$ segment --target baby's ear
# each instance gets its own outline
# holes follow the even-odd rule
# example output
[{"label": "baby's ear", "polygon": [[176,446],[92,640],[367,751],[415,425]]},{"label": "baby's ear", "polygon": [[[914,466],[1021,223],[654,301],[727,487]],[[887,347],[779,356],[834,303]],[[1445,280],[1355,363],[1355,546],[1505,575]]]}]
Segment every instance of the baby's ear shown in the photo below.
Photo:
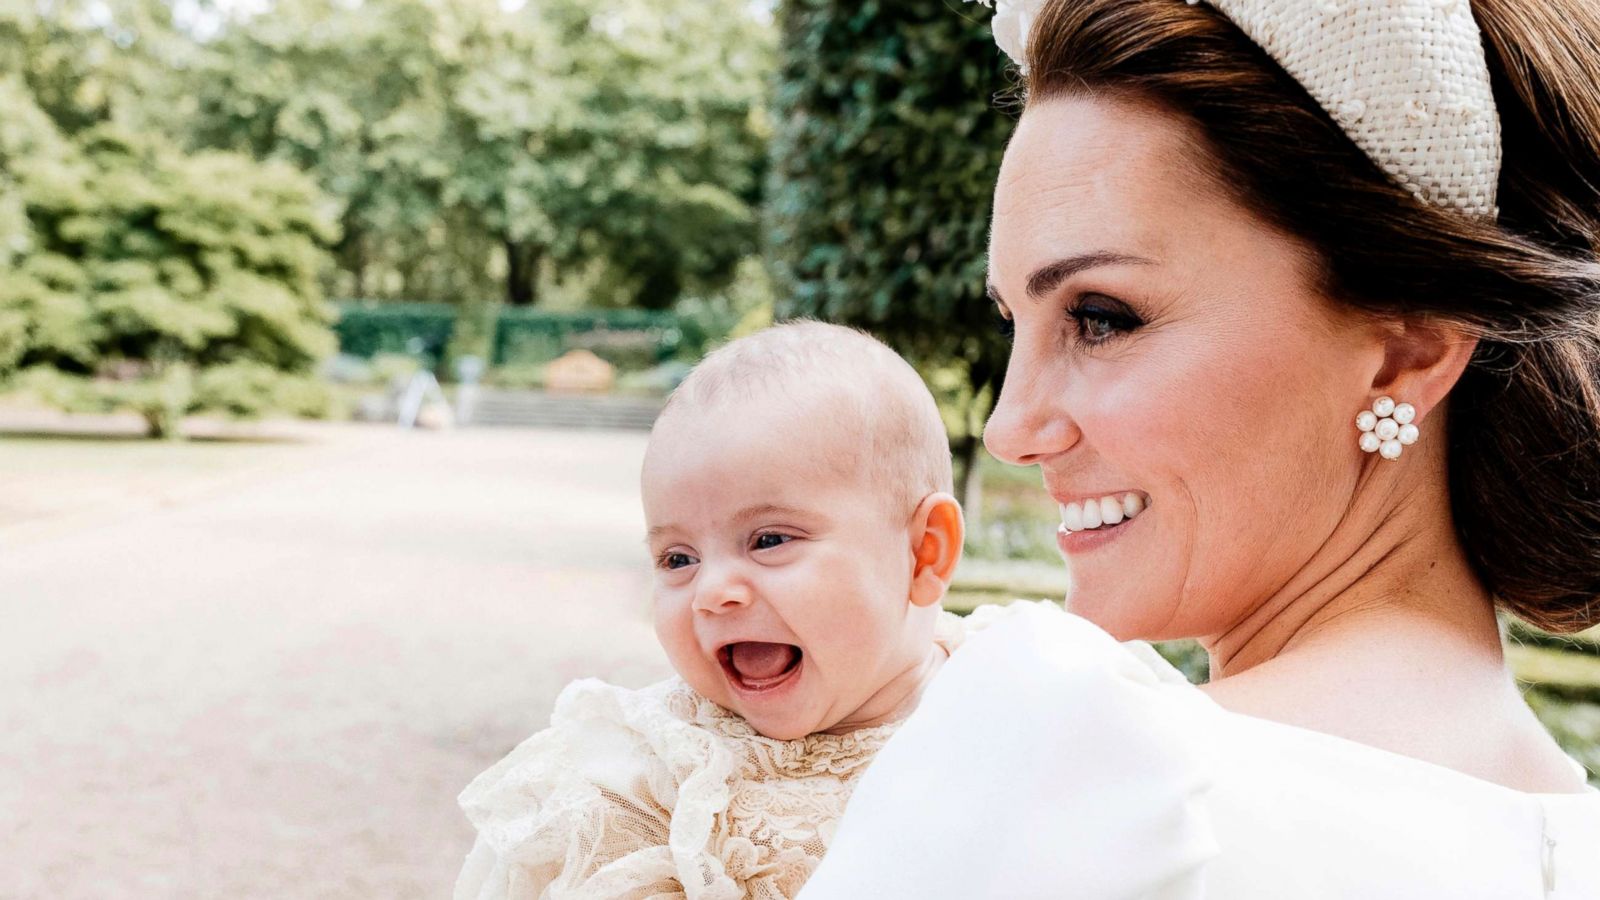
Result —
[{"label": "baby's ear", "polygon": [[939,492],[928,496],[919,505],[912,518],[911,536],[914,555],[914,567],[909,600],[916,606],[935,606],[941,602],[952,579],[962,553],[964,538],[964,518],[958,501],[949,493]]}]

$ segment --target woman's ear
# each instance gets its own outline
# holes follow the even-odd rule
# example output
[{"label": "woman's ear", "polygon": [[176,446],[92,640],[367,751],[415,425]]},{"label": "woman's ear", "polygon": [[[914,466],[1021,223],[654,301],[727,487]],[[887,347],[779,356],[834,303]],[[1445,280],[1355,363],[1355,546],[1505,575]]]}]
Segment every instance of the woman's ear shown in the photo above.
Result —
[{"label": "woman's ear", "polygon": [[1385,339],[1382,366],[1373,379],[1372,391],[1390,396],[1398,403],[1409,403],[1415,408],[1419,422],[1444,399],[1457,382],[1470,361],[1478,343],[1478,338],[1465,332],[1458,326],[1443,320],[1418,317],[1398,324],[1389,331]]},{"label": "woman's ear", "polygon": [[928,496],[921,502],[913,515],[911,532],[914,566],[909,599],[913,605],[925,607],[938,605],[942,600],[951,581],[962,553],[964,538],[964,518],[959,504],[950,493],[938,492]]}]

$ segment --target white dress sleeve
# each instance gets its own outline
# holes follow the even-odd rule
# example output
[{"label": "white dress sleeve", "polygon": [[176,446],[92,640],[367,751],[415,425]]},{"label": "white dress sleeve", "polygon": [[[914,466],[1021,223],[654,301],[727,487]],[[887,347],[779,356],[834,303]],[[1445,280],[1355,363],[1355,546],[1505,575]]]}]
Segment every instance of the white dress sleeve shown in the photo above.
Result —
[{"label": "white dress sleeve", "polygon": [[1027,900],[1033,898],[1196,900],[1204,896],[1203,868],[1218,851],[1203,802],[1210,780],[1201,755],[1190,746],[1176,708],[1193,689],[1165,681],[1150,664],[1092,624],[1048,604],[1028,604],[970,636],[929,686],[917,710],[888,742],[857,786],[826,857],[800,895],[801,900],[864,898]]}]

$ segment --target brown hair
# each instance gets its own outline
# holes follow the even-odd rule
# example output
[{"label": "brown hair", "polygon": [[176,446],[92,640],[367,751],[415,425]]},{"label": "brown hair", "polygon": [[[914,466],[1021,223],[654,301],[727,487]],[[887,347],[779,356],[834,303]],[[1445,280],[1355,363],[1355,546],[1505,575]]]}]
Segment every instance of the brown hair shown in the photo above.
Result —
[{"label": "brown hair", "polygon": [[1589,0],[1472,0],[1484,40],[1502,126],[1503,157],[1497,222],[1424,205],[1387,178],[1301,87],[1220,12],[1177,0],[1051,0],[1034,23],[1028,39],[1027,101],[1080,93],[1123,93],[1160,104],[1192,119],[1209,139],[1214,171],[1247,207],[1319,251],[1322,292],[1359,310],[1385,316],[1428,316],[1451,320],[1479,337],[1478,350],[1448,398],[1448,470],[1455,525],[1476,571],[1504,608],[1537,626],[1563,633],[1600,622],[1600,261],[1600,61],[1600,7]]}]

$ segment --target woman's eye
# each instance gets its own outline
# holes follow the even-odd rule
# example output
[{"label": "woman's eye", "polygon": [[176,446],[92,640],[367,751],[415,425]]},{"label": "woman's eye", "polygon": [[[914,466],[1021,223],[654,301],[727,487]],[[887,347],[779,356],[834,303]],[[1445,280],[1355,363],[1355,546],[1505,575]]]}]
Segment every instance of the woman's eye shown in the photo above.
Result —
[{"label": "woman's eye", "polygon": [[661,568],[670,570],[682,568],[697,563],[696,559],[688,554],[680,552],[669,552],[661,555],[658,559],[658,564]]},{"label": "woman's eye", "polygon": [[1137,317],[1096,304],[1087,303],[1068,310],[1067,314],[1077,322],[1077,338],[1081,344],[1091,346],[1104,343],[1118,336],[1132,331],[1143,324]]},{"label": "woman's eye", "polygon": [[792,536],[779,533],[766,532],[756,535],[753,542],[753,548],[757,550],[770,549],[776,547],[793,540]]}]

